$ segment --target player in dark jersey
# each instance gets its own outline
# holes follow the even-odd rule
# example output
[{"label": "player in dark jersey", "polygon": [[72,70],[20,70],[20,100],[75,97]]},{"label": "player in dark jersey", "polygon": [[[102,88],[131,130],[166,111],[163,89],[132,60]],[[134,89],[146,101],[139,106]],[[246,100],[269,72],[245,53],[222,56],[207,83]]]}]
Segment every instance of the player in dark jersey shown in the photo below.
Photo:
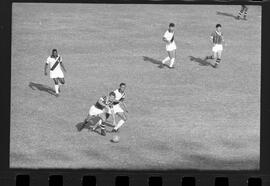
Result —
[{"label": "player in dark jersey", "polygon": [[247,13],[248,7],[245,5],[241,5],[241,10],[240,10],[236,19],[238,19],[239,20],[243,13],[244,15],[243,16],[243,20],[247,20],[246,16],[247,18]]},{"label": "player in dark jersey", "polygon": [[223,34],[221,32],[221,26],[222,25],[218,24],[216,26],[216,31],[211,34],[211,42],[212,42],[214,46],[212,48],[213,55],[209,56],[206,56],[205,60],[210,59],[216,59],[215,64],[213,66],[215,69],[220,64],[221,60],[221,55],[223,50],[223,46],[222,44],[224,41]]},{"label": "player in dark jersey", "polygon": [[101,129],[101,135],[105,136],[106,134],[105,130],[105,126],[103,122],[105,122],[107,118],[106,115],[107,114],[112,114],[115,122],[115,118],[113,110],[113,104],[115,100],[115,96],[116,96],[114,92],[110,92],[109,95],[110,96],[104,96],[99,99],[95,104],[90,107],[89,112],[87,116],[84,121],[84,122],[80,128],[78,128],[79,131],[83,129],[88,122],[94,117],[98,117],[99,119],[99,120],[96,124],[92,129],[92,130],[96,130],[99,126]]}]

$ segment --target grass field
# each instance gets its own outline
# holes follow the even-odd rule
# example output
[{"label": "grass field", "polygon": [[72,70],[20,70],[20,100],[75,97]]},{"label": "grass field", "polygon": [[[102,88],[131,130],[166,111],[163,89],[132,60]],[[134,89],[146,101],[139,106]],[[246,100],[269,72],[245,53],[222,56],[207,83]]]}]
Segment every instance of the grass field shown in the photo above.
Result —
[{"label": "grass field", "polygon": [[[85,4],[23,4],[13,3],[12,34],[11,120],[10,157],[10,167],[15,168],[56,168],[167,169],[242,170],[259,169],[260,145],[260,111],[261,27],[261,6],[249,6],[247,21],[234,20],[241,6],[217,5],[155,5]],[[128,120],[120,131],[120,143],[116,144],[111,143],[112,134],[108,133],[105,137],[85,130],[78,132],[75,126],[85,118],[90,106],[101,96],[117,88],[120,82],[127,83],[127,97],[126,102],[129,108]],[[53,81],[44,75],[44,63],[53,48],[57,48],[67,70],[65,76],[66,82],[58,99],[46,91],[49,87],[54,88]],[[220,67],[215,69],[205,63],[202,58],[211,54],[210,32],[214,31],[216,23],[221,23],[226,43]],[[165,46],[161,39],[170,21],[176,23],[175,38],[177,46],[176,68],[171,70],[167,68],[160,69],[158,64],[166,55]]]}]

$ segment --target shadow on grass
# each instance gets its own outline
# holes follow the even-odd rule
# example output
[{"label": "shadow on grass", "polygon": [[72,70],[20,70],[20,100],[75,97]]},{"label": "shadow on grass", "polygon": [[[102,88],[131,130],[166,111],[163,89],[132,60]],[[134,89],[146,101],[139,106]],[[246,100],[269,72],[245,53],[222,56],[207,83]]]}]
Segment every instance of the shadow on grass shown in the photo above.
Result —
[{"label": "shadow on grass", "polygon": [[201,66],[209,66],[213,67],[213,65],[205,59],[198,58],[191,56],[189,56],[191,62],[192,61],[197,63]]},{"label": "shadow on grass", "polygon": [[[75,128],[76,126],[78,132],[82,131],[83,129],[87,129],[88,131],[93,132],[100,134],[100,132],[96,130],[97,131],[93,131],[91,130],[94,125],[99,121],[99,118],[98,117],[94,117],[90,119],[88,123],[84,124],[84,122],[80,122],[75,125]],[[107,122],[102,122],[104,123],[106,127],[114,127],[111,123]],[[105,131],[110,133],[111,131],[112,130],[107,130]]]},{"label": "shadow on grass", "polygon": [[233,19],[237,19],[237,16],[234,15],[229,13],[221,12],[217,11],[216,14],[219,15],[230,17],[235,18]]},{"label": "shadow on grass", "polygon": [[36,83],[32,82],[30,82],[28,86],[33,90],[39,89],[37,90],[42,91],[43,91],[55,96],[56,96],[55,91],[54,89],[46,85]]},{"label": "shadow on grass", "polygon": [[169,67],[168,68],[170,67],[166,64],[162,64],[162,61],[154,59],[155,58],[146,57],[148,56],[143,56],[143,60],[149,62],[154,63],[152,64],[158,65],[158,69],[159,68]]}]

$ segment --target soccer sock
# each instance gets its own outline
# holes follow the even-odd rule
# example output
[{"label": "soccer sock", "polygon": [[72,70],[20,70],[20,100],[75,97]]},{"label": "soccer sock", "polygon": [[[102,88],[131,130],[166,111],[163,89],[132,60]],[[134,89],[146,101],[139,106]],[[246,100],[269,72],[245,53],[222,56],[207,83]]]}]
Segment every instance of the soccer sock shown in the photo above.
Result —
[{"label": "soccer sock", "polygon": [[170,60],[170,57],[166,57],[162,62],[163,64],[167,61]]},{"label": "soccer sock", "polygon": [[175,58],[172,58],[170,61],[170,67],[173,67],[175,60]]},{"label": "soccer sock", "polygon": [[55,90],[56,94],[59,94],[59,85],[57,84],[55,84]]},{"label": "soccer sock", "polygon": [[219,64],[221,60],[222,59],[218,58],[216,60],[216,64]]},{"label": "soccer sock", "polygon": [[240,10],[238,16],[238,17],[242,17],[241,16],[243,12],[244,11]]},{"label": "soccer sock", "polygon": [[117,130],[123,125],[125,121],[124,120],[120,120],[114,129]]},{"label": "soccer sock", "polygon": [[247,11],[245,11],[244,13],[244,17],[245,19],[247,15]]},{"label": "soccer sock", "polygon": [[94,125],[93,129],[95,130],[97,127],[101,125],[102,121],[101,119]]}]

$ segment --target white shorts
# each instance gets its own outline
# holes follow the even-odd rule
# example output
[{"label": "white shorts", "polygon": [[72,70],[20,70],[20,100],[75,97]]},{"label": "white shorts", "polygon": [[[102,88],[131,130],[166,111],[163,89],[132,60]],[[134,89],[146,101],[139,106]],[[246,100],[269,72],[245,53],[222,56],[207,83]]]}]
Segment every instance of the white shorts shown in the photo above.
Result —
[{"label": "white shorts", "polygon": [[100,114],[104,113],[104,111],[100,109],[99,109],[93,105],[93,106],[90,107],[89,111],[89,115],[92,116],[98,116]]},{"label": "white shorts", "polygon": [[60,70],[56,69],[52,71],[50,69],[50,78],[64,78],[64,74],[63,74],[62,70]]},{"label": "white shorts", "polygon": [[120,104],[117,104],[113,106],[114,113],[122,113],[125,111],[121,108]]},{"label": "white shorts", "polygon": [[223,46],[220,44],[215,44],[212,49],[213,52],[221,52],[223,50]]},{"label": "white shorts", "polygon": [[[94,105],[90,107],[89,111],[89,115],[92,116],[98,116],[100,114],[105,113],[104,111],[104,110],[99,109]],[[112,109],[109,109],[107,113],[106,111],[106,113],[110,114],[112,113]]]},{"label": "white shorts", "polygon": [[177,46],[176,48],[176,45],[174,41],[172,43],[168,44],[166,44],[166,51],[171,51],[176,50]]}]

